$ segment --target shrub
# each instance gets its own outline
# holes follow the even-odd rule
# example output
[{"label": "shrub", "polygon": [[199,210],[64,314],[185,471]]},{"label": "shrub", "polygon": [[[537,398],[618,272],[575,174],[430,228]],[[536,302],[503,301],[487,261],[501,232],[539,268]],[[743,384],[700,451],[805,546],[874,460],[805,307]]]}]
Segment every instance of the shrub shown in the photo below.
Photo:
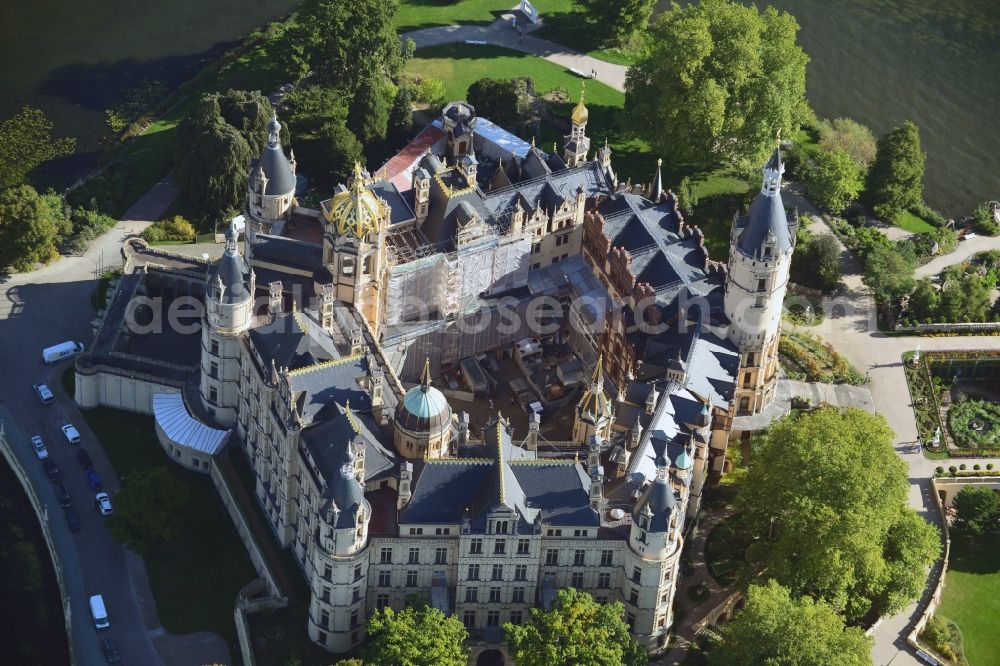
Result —
[{"label": "shrub", "polygon": [[975,471],[979,471],[981,468],[980,464],[974,464],[973,466],[973,470]]},{"label": "shrub", "polygon": [[986,469],[989,470],[993,470],[994,466],[994,464],[992,463],[987,463],[986,465]]},{"label": "shrub", "polygon": [[943,476],[945,469],[941,466],[937,466],[935,470],[936,477],[937,476]]},{"label": "shrub", "polygon": [[994,236],[1000,234],[1000,227],[993,218],[993,214],[988,205],[984,203],[976,207],[972,214],[973,221],[976,231],[981,234]]},{"label": "shrub", "polygon": [[964,471],[966,469],[967,465],[964,463],[963,463],[959,465],[959,469]]},{"label": "shrub", "polygon": [[952,465],[948,468],[950,474],[953,476],[957,473],[958,470],[956,466]]},{"label": "shrub", "polygon": [[415,98],[417,102],[432,106],[438,106],[445,103],[445,85],[442,80],[431,77],[421,77],[415,80]]},{"label": "shrub", "polygon": [[196,234],[195,227],[188,221],[179,215],[170,219],[166,219],[155,222],[146,229],[143,233],[143,238],[149,242],[174,241],[180,242],[193,240]]}]

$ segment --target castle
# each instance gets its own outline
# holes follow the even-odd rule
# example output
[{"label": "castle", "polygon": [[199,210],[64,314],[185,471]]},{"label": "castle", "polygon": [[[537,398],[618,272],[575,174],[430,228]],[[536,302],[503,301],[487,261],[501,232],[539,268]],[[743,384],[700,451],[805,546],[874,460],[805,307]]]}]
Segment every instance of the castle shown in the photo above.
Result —
[{"label": "castle", "polygon": [[[455,102],[373,175],[357,165],[352,178],[316,209],[297,204],[295,162],[284,155],[277,118],[271,121],[267,146],[250,170],[242,247],[236,222],[226,232],[223,256],[214,262],[156,250],[137,240],[125,245],[126,268],[106,312],[95,324],[95,344],[77,360],[76,402],[83,408],[107,405],[155,415],[158,440],[176,462],[203,472],[226,447],[242,448],[255,476],[255,494],[279,542],[294,554],[311,589],[308,635],[332,653],[349,651],[363,642],[366,616],[416,595],[463,621],[479,645],[501,647],[504,622],[522,622],[531,607],[550,605],[559,587],[587,589],[601,602],[623,601],[632,635],[653,653],[667,644],[686,528],[699,509],[704,488],[722,474],[734,416],[761,412],[774,397],[781,310],[795,235],[779,195],[783,169],[777,149],[765,167],[762,189],[745,215],[734,216],[728,265],[710,259],[700,230],[686,221],[671,190],[664,190],[659,164],[648,188],[618,182],[607,143],[591,157],[583,97],[574,108],[562,155],[544,152],[476,114],[467,102]],[[155,326],[183,297],[202,304],[201,330],[180,332]],[[565,406],[572,418],[564,441],[547,441],[542,423]],[[511,407],[496,408],[492,398],[509,389],[497,379],[497,358],[523,374],[509,382]],[[478,420],[452,406],[459,394],[479,405]]]}]

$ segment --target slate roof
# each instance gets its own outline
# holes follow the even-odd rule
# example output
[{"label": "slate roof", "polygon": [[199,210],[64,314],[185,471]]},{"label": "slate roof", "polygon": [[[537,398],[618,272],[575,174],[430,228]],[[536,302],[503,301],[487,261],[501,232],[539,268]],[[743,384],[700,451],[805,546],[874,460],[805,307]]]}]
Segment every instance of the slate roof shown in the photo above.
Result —
[{"label": "slate roof", "polygon": [[284,154],[279,140],[280,124],[275,117],[268,123],[269,138],[261,156],[253,166],[252,173],[259,167],[263,170],[267,180],[264,195],[281,195],[294,192],[296,184],[296,179],[292,171],[290,163]]},{"label": "slate roof", "polygon": [[299,368],[288,373],[288,385],[304,423],[308,424],[320,418],[325,409],[332,407],[334,403],[345,404],[350,403],[351,407],[364,411],[372,408],[368,393],[358,384],[358,379],[367,375],[368,367],[367,358],[362,354],[340,358]]},{"label": "slate roof", "polygon": [[279,368],[287,367],[292,370],[319,362],[331,360],[340,356],[336,348],[326,334],[310,334],[321,330],[320,325],[306,313],[293,312],[280,315],[272,323],[252,329],[249,333],[251,344],[258,351],[266,367],[272,363]]},{"label": "slate roof", "polygon": [[311,271],[318,269],[322,266],[322,245],[280,236],[261,234],[255,234],[252,244],[252,262],[266,262],[289,266]]},{"label": "slate roof", "polygon": [[328,485],[339,482],[339,470],[348,449],[348,445],[360,439],[365,445],[365,482],[379,479],[393,473],[396,463],[396,457],[391,445],[387,446],[381,442],[381,432],[371,415],[357,412],[351,403],[351,414],[347,415],[347,408],[339,403],[335,405],[333,417],[321,423],[302,430],[302,438],[309,450],[312,457]]},{"label": "slate roof", "polygon": [[738,221],[737,226],[742,228],[737,244],[738,249],[749,256],[761,256],[763,246],[769,235],[774,237],[774,255],[785,253],[792,249],[793,243],[785,209],[780,193],[780,179],[783,168],[780,158],[780,151],[776,148],[765,168],[765,181],[770,177],[776,177],[778,181],[778,190],[773,193],[763,191],[754,199],[746,215]]}]

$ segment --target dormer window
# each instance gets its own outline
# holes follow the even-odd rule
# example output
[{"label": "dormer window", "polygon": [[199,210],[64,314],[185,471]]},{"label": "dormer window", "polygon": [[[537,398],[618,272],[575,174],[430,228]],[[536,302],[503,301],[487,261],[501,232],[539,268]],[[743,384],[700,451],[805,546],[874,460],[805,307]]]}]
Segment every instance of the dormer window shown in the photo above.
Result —
[{"label": "dormer window", "polygon": [[767,245],[764,249],[764,253],[763,255],[765,259],[768,259],[772,257],[772,247]]},{"label": "dormer window", "polygon": [[341,258],[341,273],[346,276],[353,276],[355,269],[355,262],[353,257],[345,256]]}]

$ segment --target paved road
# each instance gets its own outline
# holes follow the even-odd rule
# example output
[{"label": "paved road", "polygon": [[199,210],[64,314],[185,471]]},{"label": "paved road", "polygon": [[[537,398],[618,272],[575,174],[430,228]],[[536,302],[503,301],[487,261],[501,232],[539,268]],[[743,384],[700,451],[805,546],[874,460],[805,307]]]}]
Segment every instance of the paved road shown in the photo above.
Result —
[{"label": "paved road", "polygon": [[947,254],[938,256],[929,262],[917,268],[913,274],[918,278],[928,277],[939,273],[946,267],[965,261],[974,254],[990,250],[1000,250],[1000,236],[977,236],[969,240],[960,241],[955,251]]},{"label": "paved road", "polygon": [[[69,396],[61,390],[60,376],[69,366],[69,361],[52,367],[41,363],[41,348],[66,340],[91,341],[92,302],[95,269],[100,261],[105,266],[120,264],[120,243],[125,234],[140,231],[148,222],[126,222],[99,239],[83,257],[68,257],[34,272],[0,278],[0,347],[3,351],[4,382],[0,382],[0,415],[11,443],[43,501],[49,505],[49,520],[68,580],[74,648],[79,665],[104,664],[87,606],[89,594],[102,593],[108,606],[112,626],[105,634],[119,642],[124,664],[196,666],[211,662],[231,663],[227,646],[218,636],[201,633],[176,638],[164,632],[158,619],[142,560],[114,541],[103,525],[103,519],[91,509],[93,496],[75,459],[75,449],[64,440],[58,425],[70,420],[81,431],[83,447],[87,449],[113,498],[120,485],[105,455]],[[30,449],[28,437],[40,433],[63,474],[84,528],[77,534],[70,533],[49,482]],[[45,380],[57,395],[55,404],[43,406],[32,391],[31,384]]]},{"label": "paved road", "polygon": [[[842,263],[844,271],[843,287],[837,295],[825,303],[825,321],[807,330],[828,340],[861,371],[869,373],[876,411],[886,417],[895,434],[895,448],[910,470],[910,504],[929,521],[941,527],[931,492],[930,480],[936,467],[948,463],[926,459],[916,445],[918,435],[901,360],[902,353],[919,347],[923,350],[982,349],[1000,350],[1000,336],[917,337],[889,337],[877,331],[874,304],[869,290],[861,281],[860,266],[845,249]],[[873,659],[878,666],[922,663],[911,654],[905,642],[906,635],[919,615],[916,603],[904,612],[881,623],[874,633]],[[817,211],[792,189],[783,193],[784,200],[806,214],[818,215]],[[814,218],[809,228],[815,233],[831,233],[825,223]],[[937,270],[944,267],[948,258],[952,264],[965,259],[959,251],[948,255]],[[997,459],[961,459],[967,465],[990,462],[997,463]],[[937,582],[938,567],[929,578],[929,583]]]},{"label": "paved road", "polygon": [[[593,71],[597,72],[597,80],[619,91],[624,91],[625,77],[628,67],[610,63],[585,55],[553,42],[534,37],[526,33],[521,39],[512,28],[509,13],[488,26],[466,25],[457,25],[433,27],[402,33],[399,37],[413,39],[418,48],[470,40],[484,41],[489,44],[508,48],[538,56],[569,69],[574,69],[589,75]],[[569,91],[572,96],[576,91]]]}]

